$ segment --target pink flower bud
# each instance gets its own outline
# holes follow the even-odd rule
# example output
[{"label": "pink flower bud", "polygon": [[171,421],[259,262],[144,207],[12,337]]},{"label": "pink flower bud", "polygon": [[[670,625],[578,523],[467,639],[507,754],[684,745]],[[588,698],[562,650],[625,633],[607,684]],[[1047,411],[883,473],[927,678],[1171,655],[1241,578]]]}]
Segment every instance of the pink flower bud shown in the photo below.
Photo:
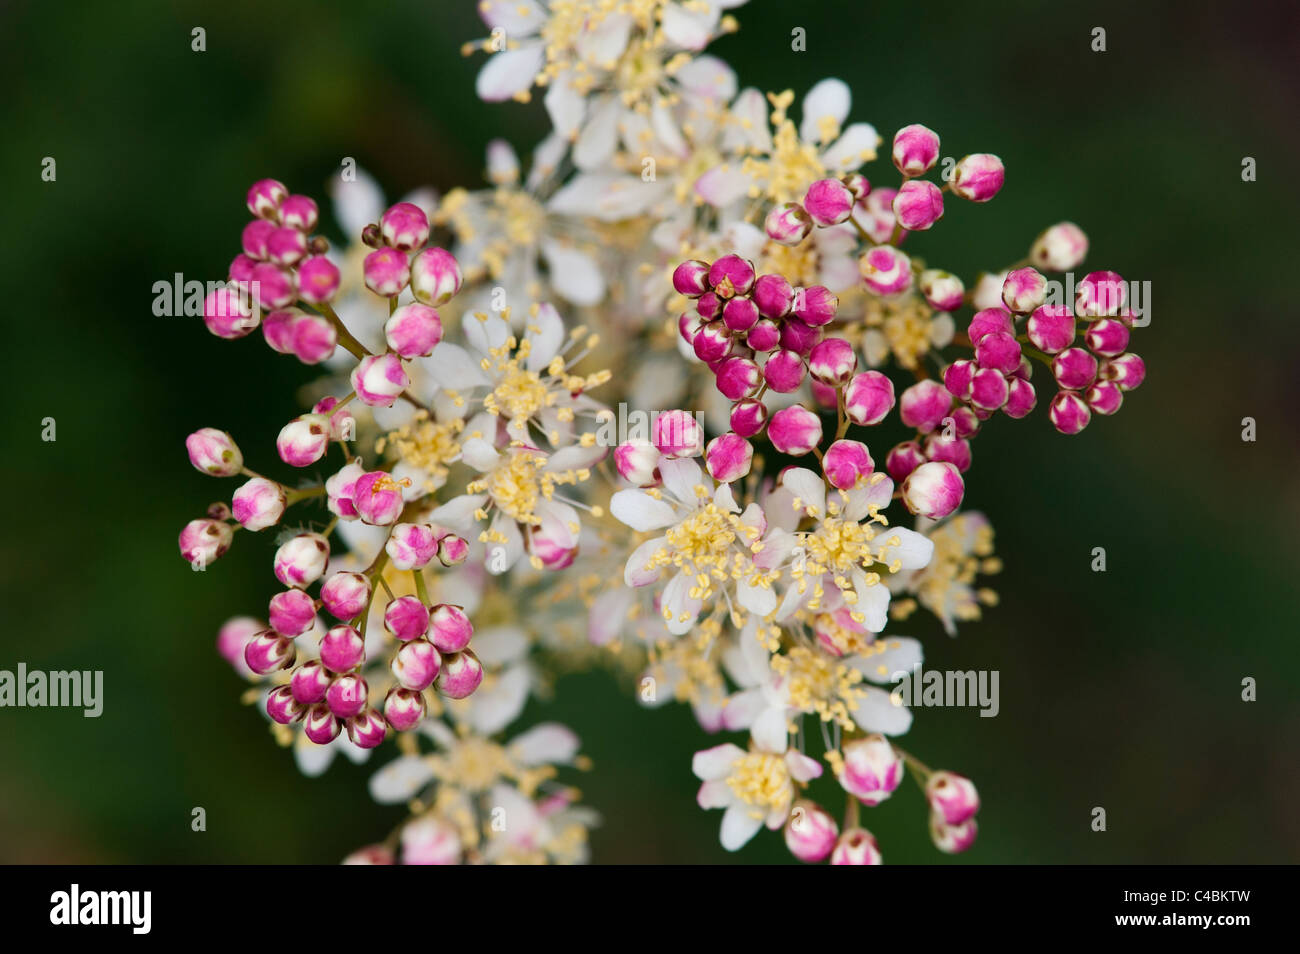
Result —
[{"label": "pink flower bud", "polygon": [[308,594],[298,589],[290,589],[273,595],[269,602],[269,620],[271,628],[281,635],[288,637],[295,637],[311,629],[315,621],[315,602]]},{"label": "pink flower bud", "polygon": [[411,286],[414,297],[420,302],[437,307],[443,305],[458,293],[463,283],[463,277],[459,264],[450,253],[440,248],[428,248],[416,255],[411,265]]},{"label": "pink flower bud", "polygon": [[744,438],[754,437],[762,432],[768,418],[768,411],[766,407],[761,401],[754,399],[743,399],[735,404],[732,409],[729,420],[733,432]]},{"label": "pink flower bud", "polygon": [[282,227],[273,229],[267,238],[265,247],[267,256],[274,263],[285,267],[293,266],[306,256],[308,250],[306,237],[300,232],[291,228]]},{"label": "pink flower bud", "polygon": [[[274,349],[293,354],[304,364],[317,364],[334,354],[337,344],[337,330],[329,320],[321,316],[283,311],[274,313],[264,325],[264,333]],[[270,327],[270,320],[286,315],[290,316],[283,329]]]},{"label": "pink flower bud", "polygon": [[758,307],[752,299],[748,298],[737,297],[727,301],[722,310],[722,319],[725,326],[733,332],[743,332],[749,329],[758,321],[760,316]]},{"label": "pink flower bud", "polygon": [[307,708],[294,698],[292,692],[288,686],[280,686],[273,690],[266,699],[265,708],[268,716],[275,722],[284,726],[301,720],[306,716]]},{"label": "pink flower bud", "polygon": [[697,314],[706,322],[711,321],[721,315],[724,302],[714,291],[708,291],[699,298],[696,303]]},{"label": "pink flower bud", "polygon": [[1107,416],[1111,415],[1117,412],[1122,404],[1123,392],[1118,385],[1112,381],[1099,381],[1089,388],[1085,394],[1085,401],[1092,412]]},{"label": "pink flower bud", "polygon": [[1061,352],[1052,359],[1051,368],[1054,376],[1062,388],[1073,390],[1081,390],[1091,385],[1097,376],[1098,366],[1096,358],[1084,349],[1073,347]]},{"label": "pink flower bud", "polygon": [[812,219],[799,203],[788,202],[771,208],[765,219],[765,232],[772,241],[784,246],[795,246],[803,242],[812,229]]},{"label": "pink flower bud", "polygon": [[343,719],[348,719],[364,710],[368,696],[368,687],[364,679],[353,673],[346,673],[339,676],[332,681],[326,693],[325,701],[333,714]]},{"label": "pink flower bud", "polygon": [[410,269],[406,253],[393,248],[385,247],[369,253],[363,261],[364,280],[366,287],[376,294],[385,297],[393,297],[399,294],[407,284],[410,278]]},{"label": "pink flower bud", "polygon": [[358,518],[354,498],[356,481],[365,474],[364,468],[358,463],[350,463],[326,480],[325,485],[328,509],[344,520],[353,520]]},{"label": "pink flower bud", "polygon": [[971,384],[970,402],[976,409],[991,412],[995,411],[1003,407],[1009,398],[1010,392],[1009,384],[1004,372],[993,368],[981,368],[973,374]]},{"label": "pink flower bud", "polygon": [[1027,334],[1031,342],[1039,349],[1048,354],[1056,354],[1068,348],[1075,338],[1075,317],[1068,306],[1058,305],[1043,305],[1035,310],[1029,317],[1026,327]]},{"label": "pink flower bud", "polygon": [[850,420],[859,425],[874,425],[883,420],[895,404],[895,395],[893,383],[886,375],[877,371],[868,371],[856,375],[851,379],[845,391],[845,411]]},{"label": "pink flower bud", "polygon": [[822,332],[820,328],[811,326],[797,318],[791,317],[782,322],[780,333],[780,346],[784,349],[806,356],[810,353],[813,347],[821,338]]},{"label": "pink flower bud", "polygon": [[947,438],[940,432],[936,432],[925,438],[924,451],[928,459],[934,461],[941,461],[951,463],[963,472],[968,470],[972,461],[972,455],[969,441],[957,437]]},{"label": "pink flower bud", "polygon": [[821,227],[829,227],[846,221],[851,213],[856,200],[848,188],[839,179],[827,178],[814,181],[806,192],[803,202],[803,207],[815,225]]},{"label": "pink flower bud", "polygon": [[790,312],[794,304],[795,292],[789,281],[779,274],[765,274],[756,279],[752,294],[753,301],[762,315],[774,319],[782,318]]},{"label": "pink flower bud", "polygon": [[950,463],[941,461],[929,461],[919,466],[904,480],[902,488],[902,499],[909,512],[936,520],[949,515],[959,507],[964,494],[964,483],[957,467]]},{"label": "pink flower bud", "polygon": [[889,188],[880,188],[873,191],[864,202],[859,204],[856,219],[863,227],[874,242],[884,243],[889,241],[895,228],[895,218],[892,208],[893,199],[897,194],[897,190]]},{"label": "pink flower bud", "polygon": [[1001,409],[1007,416],[1016,419],[1023,419],[1035,408],[1037,399],[1034,387],[1028,380],[1018,377],[1013,377],[1009,382],[1009,390],[1007,402]]},{"label": "pink flower bud", "polygon": [[965,401],[969,400],[971,396],[974,372],[979,368],[974,362],[966,359],[959,359],[943,370],[943,380],[945,388],[958,400]]},{"label": "pink flower bud", "polygon": [[828,481],[833,486],[841,490],[849,490],[857,488],[872,474],[874,463],[865,444],[857,441],[841,439],[832,443],[823,456],[822,465]]},{"label": "pink flower bud", "polygon": [[203,313],[205,325],[212,334],[225,339],[236,339],[244,336],[257,327],[259,318],[254,313],[246,297],[235,288],[227,286],[213,290],[204,300]]},{"label": "pink flower bud", "polygon": [[402,865],[455,865],[461,862],[462,848],[458,832],[454,826],[433,815],[426,815],[405,826],[401,832],[402,854]]},{"label": "pink flower bud", "polygon": [[1002,188],[1006,176],[1003,164],[999,157],[989,154],[972,154],[961,159],[954,168],[950,184],[952,191],[960,197],[977,202],[986,202],[992,199]]},{"label": "pink flower bud", "polygon": [[274,574],[281,583],[289,587],[304,588],[321,577],[329,560],[330,548],[327,539],[319,533],[304,533],[291,538],[278,548],[274,557]]},{"label": "pink flower bud", "polygon": [[392,566],[399,570],[412,570],[421,569],[428,565],[437,555],[439,541],[432,527],[427,524],[416,524],[402,523],[395,526],[385,545],[385,549],[390,558]]},{"label": "pink flower bud", "polygon": [[902,185],[893,201],[893,210],[897,221],[902,227],[911,231],[929,230],[943,215],[944,211],[943,197],[939,188],[932,183],[922,180],[911,180]]},{"label": "pink flower bud", "polygon": [[258,531],[278,523],[284,512],[286,504],[284,488],[279,484],[261,477],[254,477],[235,490],[232,501],[232,516],[247,530]]},{"label": "pink flower bud", "polygon": [[977,791],[970,779],[948,771],[935,771],[925,784],[925,793],[932,811],[942,819],[945,824],[958,825],[975,815],[980,807],[980,803]]},{"label": "pink flower bud", "polygon": [[220,628],[217,638],[217,648],[219,653],[240,675],[247,676],[252,675],[244,659],[244,649],[248,641],[259,632],[266,628],[265,624],[254,618],[246,616],[229,618]]},{"label": "pink flower bud", "polygon": [[385,326],[385,338],[390,349],[405,358],[428,356],[442,339],[443,330],[439,315],[434,308],[418,303],[409,303],[398,308],[389,318]]},{"label": "pink flower bud", "polygon": [[972,846],[977,836],[977,822],[973,817],[958,825],[948,825],[943,822],[942,816],[938,813],[931,813],[930,830],[932,840],[937,849],[947,854],[954,854],[963,852]]},{"label": "pink flower bud", "polygon": [[282,428],[277,438],[277,452],[284,462],[295,467],[307,467],[321,459],[327,450],[330,437],[329,421],[325,416],[316,414],[305,414],[291,421]]},{"label": "pink flower bud", "polygon": [[718,259],[712,263],[709,273],[709,282],[714,292],[723,300],[739,295],[747,295],[752,288],[755,278],[755,271],[751,262],[734,254],[729,254]]},{"label": "pink flower bud", "polygon": [[316,403],[313,407],[313,413],[326,415],[329,423],[329,432],[331,440],[341,440],[350,439],[355,433],[355,420],[347,406],[334,410],[338,405],[338,399],[332,396],[327,396]]},{"label": "pink flower bud", "polygon": [[386,696],[383,710],[386,721],[396,732],[407,731],[417,726],[427,714],[422,694],[406,689],[394,687]]},{"label": "pink flower bud", "polygon": [[472,651],[467,650],[445,657],[443,665],[435,681],[435,688],[441,695],[454,699],[463,699],[472,694],[481,683],[484,675],[482,665]]},{"label": "pink flower bud", "polygon": [[1127,326],[1120,320],[1105,318],[1092,323],[1085,334],[1085,343],[1097,355],[1103,357],[1115,357],[1124,352],[1129,343],[1130,334]]},{"label": "pink flower bud", "polygon": [[764,376],[755,362],[749,359],[736,357],[724,360],[716,369],[716,386],[723,395],[733,401],[754,395],[762,383]]},{"label": "pink flower bud", "polygon": [[781,409],[773,414],[768,426],[768,435],[774,447],[780,452],[795,456],[806,454],[819,445],[822,437],[822,429],[820,420],[816,414],[799,405],[795,405]]},{"label": "pink flower bud", "polygon": [[871,185],[865,176],[856,172],[842,174],[840,179],[858,201],[865,199],[871,193]]},{"label": "pink flower bud", "polygon": [[340,286],[341,278],[338,268],[324,255],[309,257],[300,263],[297,274],[298,278],[299,294],[302,300],[311,304],[318,304],[327,302],[334,298]]},{"label": "pink flower bud", "polygon": [[832,337],[823,340],[814,346],[809,354],[808,365],[809,371],[812,376],[823,383],[834,386],[847,383],[852,377],[857,368],[857,359],[852,345],[844,338]]},{"label": "pink flower bud", "polygon": [[660,454],[657,448],[649,442],[641,439],[635,439],[616,446],[613,457],[616,469],[622,478],[638,486],[647,486],[657,481],[656,474],[660,459]]},{"label": "pink flower bud", "polygon": [[938,382],[930,379],[925,379],[914,384],[906,389],[901,396],[899,404],[901,420],[905,425],[926,433],[938,427],[947,415],[952,406],[952,396],[946,388]]},{"label": "pink flower bud", "polygon": [[1098,271],[1087,274],[1076,288],[1076,314],[1081,317],[1112,316],[1118,314],[1125,304],[1127,297],[1127,287],[1120,275],[1112,271]]},{"label": "pink flower bud", "polygon": [[428,688],[438,676],[443,662],[438,650],[431,643],[424,639],[415,639],[403,644],[393,656],[390,667],[392,673],[400,686],[409,690],[418,692]]},{"label": "pink flower bud", "polygon": [[346,727],[349,738],[354,745],[362,749],[370,749],[379,746],[384,740],[387,734],[387,724],[381,715],[373,709],[369,709],[364,712],[354,716],[346,722]]},{"label": "pink flower bud", "polygon": [[903,761],[883,735],[873,734],[850,742],[843,747],[843,769],[838,779],[843,788],[867,806],[876,806],[889,797],[901,782],[904,770]]},{"label": "pink flower bud", "polygon": [[384,471],[367,472],[357,479],[352,496],[353,504],[362,522],[375,526],[387,526],[395,523],[404,506],[401,484]]},{"label": "pink flower bud", "polygon": [[470,644],[474,630],[470,620],[461,607],[449,604],[438,604],[432,608],[427,626],[427,637],[441,653],[458,653]]},{"label": "pink flower bud", "polygon": [[893,144],[892,157],[894,164],[904,176],[913,177],[922,175],[934,166],[939,156],[940,142],[939,136],[932,130],[920,124],[914,124],[903,127],[896,133]]},{"label": "pink flower bud", "polygon": [[1076,391],[1064,390],[1057,393],[1049,405],[1049,417],[1054,427],[1061,433],[1072,436],[1082,431],[1090,421],[1091,413],[1086,403]]},{"label": "pink flower bud", "polygon": [[233,439],[228,433],[214,428],[203,428],[187,436],[186,447],[191,464],[199,471],[216,477],[228,477],[239,473],[243,466],[243,455]]},{"label": "pink flower bud", "polygon": [[178,540],[181,556],[194,567],[203,569],[219,558],[228,550],[233,538],[233,531],[227,523],[213,519],[198,519],[188,522],[181,532]]},{"label": "pink flower bud", "polygon": [[250,188],[247,194],[247,206],[250,212],[256,216],[263,218],[273,219],[278,216],[281,204],[288,195],[288,190],[283,184],[276,180],[267,178],[257,181]]},{"label": "pink flower bud", "polygon": [[1037,238],[1030,251],[1030,258],[1038,267],[1058,272],[1064,272],[1074,269],[1086,259],[1089,243],[1086,235],[1076,224],[1069,222],[1063,222],[1050,227]]},{"label": "pink flower bud", "polygon": [[240,253],[232,261],[228,271],[228,280],[240,287],[247,287],[252,279],[252,272],[258,262],[246,254]]},{"label": "pink flower bud", "polygon": [[875,838],[863,828],[847,829],[840,837],[832,853],[830,865],[878,865],[883,863]]},{"label": "pink flower bud", "polygon": [[796,352],[782,349],[771,354],[766,361],[763,368],[764,379],[771,390],[780,393],[790,393],[796,391],[805,376],[805,360]]},{"label": "pink flower bud", "polygon": [[251,259],[258,261],[266,260],[269,256],[268,246],[271,235],[278,229],[277,225],[273,221],[257,218],[245,225],[241,233],[241,246],[243,253]]},{"label": "pink flower bud", "polygon": [[370,406],[392,407],[398,397],[410,384],[410,379],[405,370],[401,360],[396,354],[387,353],[379,355],[368,355],[362,358],[350,376],[351,385],[362,402]]},{"label": "pink flower bud", "polygon": [[292,674],[289,686],[295,700],[302,704],[309,706],[324,700],[326,692],[333,679],[333,675],[318,660],[309,660],[296,667]]},{"label": "pink flower bud", "polygon": [[907,291],[912,285],[913,275],[909,258],[901,251],[891,246],[881,245],[872,248],[859,257],[859,269],[866,285],[871,291],[883,296],[895,295]]},{"label": "pink flower bud", "polygon": [[678,319],[678,329],[681,336],[686,343],[693,345],[694,338],[699,329],[704,323],[697,313],[688,311],[681,314]]},{"label": "pink flower bud", "polygon": [[320,641],[319,648],[321,662],[325,668],[334,673],[346,673],[357,669],[366,659],[364,639],[356,629],[349,625],[339,624],[329,629]]},{"label": "pink flower bud", "polygon": [[927,269],[920,274],[919,287],[928,304],[937,311],[952,311],[962,306],[964,300],[965,288],[960,278],[941,270]]},{"label": "pink flower bud", "polygon": [[309,233],[314,230],[318,222],[318,208],[316,202],[308,196],[294,194],[287,197],[280,205],[280,220],[282,225],[305,233]]},{"label": "pink flower bud", "polygon": [[385,628],[399,640],[408,641],[424,635],[429,625],[429,611],[416,596],[402,596],[391,601],[385,609],[384,620]]},{"label": "pink flower bud", "polygon": [[342,729],[342,723],[329,709],[324,703],[318,703],[310,708],[304,721],[304,735],[311,741],[319,745],[328,744],[337,738]]},{"label": "pink flower bud", "polygon": [[411,251],[424,245],[430,235],[430,225],[426,213],[413,203],[401,202],[388,208],[380,218],[380,229],[384,242],[389,246],[402,251]]},{"label": "pink flower bud", "polygon": [[263,263],[254,267],[250,283],[250,289],[253,298],[263,310],[274,310],[286,308],[292,304],[297,296],[293,274],[272,263]]},{"label": "pink flower bud", "polygon": [[998,331],[990,333],[982,336],[975,349],[976,361],[981,368],[996,370],[1006,374],[1011,374],[1019,368],[1022,355],[1020,344],[1011,333]]},{"label": "pink flower bud", "polygon": [[701,326],[696,333],[692,342],[694,352],[699,359],[707,363],[712,363],[723,359],[727,354],[731,346],[731,340],[729,332],[723,321],[715,320]]},{"label": "pink flower bud", "polygon": [[1014,323],[1009,312],[1000,307],[980,309],[973,317],[968,328],[968,332],[972,345],[977,345],[985,335],[996,332],[1002,332],[1014,335]]},{"label": "pink flower bud", "polygon": [[678,265],[674,271],[672,278],[673,286],[678,293],[691,298],[698,298],[709,290],[708,280],[709,270],[709,264],[698,260],[687,260]]},{"label": "pink flower bud", "polygon": [[740,479],[750,472],[753,454],[753,449],[749,442],[735,433],[727,433],[711,440],[705,450],[705,459],[708,472],[717,481],[727,483]]},{"label": "pink flower bud", "polygon": [[1010,311],[1016,314],[1028,314],[1043,305],[1046,296],[1047,284],[1046,278],[1034,268],[1026,267],[1010,271],[1004,280],[1001,296],[1003,302]]},{"label": "pink flower bud", "polygon": [[952,420],[955,434],[958,438],[970,438],[978,432],[981,420],[972,408],[961,406],[953,409],[950,416]]},{"label": "pink flower bud", "polygon": [[244,655],[246,664],[252,672],[261,675],[267,675],[278,670],[285,669],[292,665],[296,656],[296,649],[292,639],[269,629],[261,632],[252,637],[245,646]]},{"label": "pink flower bud", "polygon": [[1135,353],[1129,352],[1103,362],[1098,375],[1107,381],[1114,381],[1124,392],[1136,389],[1144,380],[1146,371],[1143,359]]},{"label": "pink flower bud", "polygon": [[672,410],[655,415],[652,427],[652,440],[659,452],[670,459],[699,456],[703,448],[703,431],[698,421],[689,412],[682,410]]},{"label": "pink flower bud", "polygon": [[793,313],[803,323],[815,329],[830,323],[835,318],[838,308],[838,297],[824,286],[817,285],[795,290],[792,306]]},{"label": "pink flower bud", "polygon": [[927,460],[919,443],[915,441],[906,441],[897,445],[888,452],[886,459],[886,468],[892,479],[896,482],[901,482]]},{"label": "pink flower bud", "polygon": [[438,560],[445,567],[457,566],[465,562],[469,554],[469,545],[466,539],[456,534],[448,533],[440,538],[438,546]]},{"label": "pink flower bud", "polygon": [[774,321],[767,319],[760,319],[745,335],[746,344],[756,352],[770,352],[779,346],[781,329]]},{"label": "pink flower bud", "polygon": [[814,802],[800,798],[794,805],[784,829],[785,844],[793,856],[806,863],[815,863],[825,860],[834,849],[838,835],[838,826],[832,817]]}]

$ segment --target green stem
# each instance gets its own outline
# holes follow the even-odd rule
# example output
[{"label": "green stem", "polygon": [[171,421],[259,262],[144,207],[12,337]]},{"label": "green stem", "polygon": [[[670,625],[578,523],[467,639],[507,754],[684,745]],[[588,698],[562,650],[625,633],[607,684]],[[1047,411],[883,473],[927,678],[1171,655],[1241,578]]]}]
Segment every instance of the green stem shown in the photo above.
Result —
[{"label": "green stem", "polygon": [[332,307],[328,302],[321,302],[316,306],[331,322],[335,326],[339,344],[359,359],[369,355],[368,351],[348,330]]}]

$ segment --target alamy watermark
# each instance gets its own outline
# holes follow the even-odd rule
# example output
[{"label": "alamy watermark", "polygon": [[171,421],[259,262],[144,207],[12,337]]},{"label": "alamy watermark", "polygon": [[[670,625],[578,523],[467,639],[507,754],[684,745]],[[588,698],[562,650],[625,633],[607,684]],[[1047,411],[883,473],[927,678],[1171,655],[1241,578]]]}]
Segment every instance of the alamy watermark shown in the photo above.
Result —
[{"label": "alamy watermark", "polygon": [[0,670],[0,707],[61,707],[82,708],[85,718],[98,718],[103,712],[103,671],[29,671],[25,663],[19,663],[16,671]]},{"label": "alamy watermark", "polygon": [[914,670],[893,673],[890,679],[897,684],[890,695],[895,705],[926,708],[941,707],[980,707],[980,717],[996,717],[1000,710],[999,691],[1000,670],[960,671],[925,670],[919,664]]}]

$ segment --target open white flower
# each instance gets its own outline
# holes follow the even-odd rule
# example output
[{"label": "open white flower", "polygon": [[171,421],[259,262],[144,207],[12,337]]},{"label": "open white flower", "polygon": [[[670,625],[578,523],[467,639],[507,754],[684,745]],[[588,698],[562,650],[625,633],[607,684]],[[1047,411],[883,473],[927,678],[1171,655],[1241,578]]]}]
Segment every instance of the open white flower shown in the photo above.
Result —
[{"label": "open white flower", "polygon": [[795,750],[786,750],[784,744],[777,750],[765,748],[756,740],[755,747],[747,751],[730,742],[694,754],[691,771],[703,781],[696,802],[704,809],[725,808],[720,831],[720,842],[727,851],[740,850],[764,825],[773,830],[780,828],[788,819],[798,783],[805,783],[822,774],[822,766],[815,760]]}]

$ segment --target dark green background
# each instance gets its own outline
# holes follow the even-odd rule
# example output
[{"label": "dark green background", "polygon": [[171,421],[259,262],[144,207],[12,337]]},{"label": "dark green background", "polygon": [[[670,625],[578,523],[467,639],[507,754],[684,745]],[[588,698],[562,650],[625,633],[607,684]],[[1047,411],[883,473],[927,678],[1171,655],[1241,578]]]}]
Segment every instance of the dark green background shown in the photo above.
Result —
[{"label": "dark green background", "polygon": [[[907,742],[923,759],[973,776],[985,801],[971,862],[1293,862],[1300,859],[1297,760],[1297,373],[1297,15],[1293,4],[1257,5],[983,3],[954,5],[754,2],[738,11],[743,29],[715,45],[749,85],[802,92],[821,76],[840,75],[856,89],[853,114],[883,132],[920,120],[941,132],[946,152],[997,151],[1008,165],[1007,187],[990,207],[956,206],[921,246],[929,259],[963,275],[1018,259],[1041,227],[1068,217],[1092,237],[1090,264],[1153,283],[1153,323],[1134,337],[1150,376],[1119,414],[1070,439],[1053,433],[1040,409],[1029,422],[996,421],[977,441],[967,498],[992,516],[1004,562],[1001,606],[950,642],[933,625],[917,626],[933,667],[1001,670],[1002,715],[985,721],[972,710],[921,710]],[[194,319],[153,317],[151,285],[174,274],[219,279],[237,247],[247,184],[269,174],[319,198],[342,156],[353,156],[395,196],[418,185],[478,184],[485,141],[503,133],[527,149],[546,131],[540,106],[479,104],[460,42],[485,32],[465,2],[281,4],[242,2],[8,3],[0,16],[4,323],[7,361],[0,667],[104,669],[106,711],[97,721],[68,710],[0,710],[0,861],[330,861],[386,832],[401,812],[369,803],[364,769],[337,763],[322,780],[302,779],[255,712],[235,702],[242,685],[213,651],[214,630],[227,615],[265,607],[270,552],[244,546],[200,576],[176,556],[176,532],[229,487],[190,469],[181,442],[196,426],[220,425],[263,460],[309,371],[256,342],[219,343]],[[606,823],[593,837],[597,861],[788,861],[779,838],[764,837],[734,858],[716,845],[717,814],[696,809],[689,754],[708,743],[683,708],[645,712],[606,674],[565,677],[554,702],[529,713],[574,724],[598,768],[580,782]],[[944,861],[928,844],[924,811],[912,785],[866,817],[889,862]],[[1109,572],[1089,572],[1092,547],[1107,548]],[[191,807],[207,808],[208,832],[190,832]],[[1259,680],[1259,702],[1240,701],[1242,677]],[[191,27],[206,27],[207,53],[190,52]],[[41,157],[57,158],[57,183],[40,181]],[[1089,830],[1092,807],[1107,808],[1109,831]],[[1089,51],[1092,27],[1107,28],[1108,51]],[[790,52],[792,27],[807,29],[808,52]],[[1258,159],[1258,182],[1242,183],[1242,157]],[[57,418],[57,443],[39,440],[43,417]],[[1258,442],[1240,440],[1242,417],[1258,420]]]}]

